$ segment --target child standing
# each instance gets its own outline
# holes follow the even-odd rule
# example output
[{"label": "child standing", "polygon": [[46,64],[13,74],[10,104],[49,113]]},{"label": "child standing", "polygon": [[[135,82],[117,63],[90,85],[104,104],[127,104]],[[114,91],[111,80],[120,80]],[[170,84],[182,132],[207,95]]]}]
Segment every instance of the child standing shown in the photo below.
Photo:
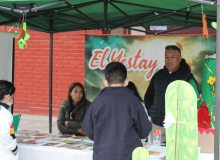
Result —
[{"label": "child standing", "polygon": [[88,137],[94,141],[93,154],[93,160],[132,160],[132,151],[137,147],[142,146],[141,139],[147,138],[152,128],[151,122],[149,121],[146,113],[140,101],[134,94],[131,90],[125,87],[128,84],[129,80],[127,77],[127,70],[125,66],[121,63],[117,62],[111,62],[106,66],[105,71],[105,79],[103,80],[105,87],[98,96],[92,103],[86,113],[82,126],[84,132]]},{"label": "child standing", "polygon": [[15,88],[12,83],[4,80],[0,80],[0,159],[3,160],[18,160],[18,149],[16,141],[16,138],[14,134],[13,122],[13,118],[12,114],[8,111],[9,107],[13,104],[13,97],[15,92]]}]

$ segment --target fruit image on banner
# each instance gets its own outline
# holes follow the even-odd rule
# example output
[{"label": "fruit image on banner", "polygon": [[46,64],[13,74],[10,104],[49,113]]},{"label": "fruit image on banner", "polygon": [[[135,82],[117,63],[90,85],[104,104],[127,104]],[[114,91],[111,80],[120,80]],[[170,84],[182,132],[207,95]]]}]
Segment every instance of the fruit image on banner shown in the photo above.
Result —
[{"label": "fruit image on banner", "polygon": [[205,102],[208,108],[210,115],[211,119],[211,123],[210,128],[214,129],[215,127],[215,108],[213,107],[215,95],[215,88],[216,70],[216,60],[215,55],[211,55],[213,56],[206,56],[203,62],[203,69],[202,86],[202,96],[203,102]]},{"label": "fruit image on banner", "polygon": [[166,130],[166,160],[198,160],[198,136],[197,113],[197,99],[196,94],[194,90],[190,84],[184,81],[177,80],[169,84],[166,91],[165,98],[165,115],[164,126]]}]

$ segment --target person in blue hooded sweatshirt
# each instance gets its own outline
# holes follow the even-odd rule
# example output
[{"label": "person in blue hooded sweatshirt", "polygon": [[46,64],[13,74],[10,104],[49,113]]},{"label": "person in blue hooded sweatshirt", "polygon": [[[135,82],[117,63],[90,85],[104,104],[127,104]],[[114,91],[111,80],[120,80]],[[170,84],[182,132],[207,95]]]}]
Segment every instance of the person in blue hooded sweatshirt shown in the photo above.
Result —
[{"label": "person in blue hooded sweatshirt", "polygon": [[87,112],[83,121],[82,128],[84,132],[90,139],[94,141],[93,154],[93,160],[132,160],[132,154],[133,150],[137,147],[142,147],[141,139],[147,138],[152,128],[152,124],[151,124],[140,100],[135,96],[134,92],[127,88],[129,81],[127,77],[127,69],[122,63],[118,62],[111,62],[106,66],[105,71],[105,79],[103,80],[105,87],[100,93],[94,100],[91,104]]}]

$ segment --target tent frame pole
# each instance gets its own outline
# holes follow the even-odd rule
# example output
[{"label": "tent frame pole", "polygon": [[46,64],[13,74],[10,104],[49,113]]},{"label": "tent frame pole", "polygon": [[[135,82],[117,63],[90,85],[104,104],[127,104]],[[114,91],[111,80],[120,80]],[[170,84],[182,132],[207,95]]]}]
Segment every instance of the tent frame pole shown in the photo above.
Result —
[{"label": "tent frame pole", "polygon": [[216,33],[217,31],[216,38],[216,91],[215,89],[216,93],[215,110],[215,127],[214,144],[214,160],[219,160],[219,123],[220,105],[220,0],[218,0],[217,3],[217,28]]},{"label": "tent frame pole", "polygon": [[[36,10],[41,9],[55,5],[66,2],[66,0],[62,0],[64,1],[59,1],[47,4],[41,6],[35,7],[31,9],[31,12],[34,12]],[[21,14],[25,14],[29,13],[29,10],[19,10],[15,9],[13,10],[10,8],[2,6],[0,6],[0,9],[11,12],[13,12]]]},{"label": "tent frame pole", "polygon": [[107,19],[108,5],[108,0],[105,0],[104,3],[104,29],[105,31],[108,30],[107,25]]},{"label": "tent frame pole", "polygon": [[[143,5],[130,3],[126,2],[116,1],[113,2],[116,3],[123,4],[139,7],[148,8],[153,9],[159,11],[173,12],[174,10],[167,9],[155,7]],[[201,15],[200,14],[190,13],[190,15],[197,16],[197,17],[201,17]],[[185,16],[186,12],[184,11],[178,11],[179,14],[184,14]],[[207,14],[206,18],[212,18],[216,19],[216,17],[208,16]],[[192,9],[193,5],[192,7],[189,8]]]},{"label": "tent frame pole", "polygon": [[[109,2],[112,6],[122,13],[130,19],[130,20],[135,21],[136,21],[136,20],[127,14],[118,7],[111,2]],[[155,33],[149,30],[142,24],[137,22],[137,24],[141,26],[146,30],[149,31],[147,32],[155,35]]]},{"label": "tent frame pole", "polygon": [[89,17],[78,9],[79,8],[74,7],[75,11],[76,11],[86,18],[86,19],[95,24],[95,25],[99,27],[99,29],[103,29],[103,27]]},{"label": "tent frame pole", "polygon": [[[49,32],[49,30],[46,30],[46,29],[36,25],[29,22],[26,22],[28,25],[38,28],[45,31],[45,32]],[[9,17],[17,19],[15,18],[18,18],[14,16],[9,14],[2,11],[0,11],[0,13],[1,13]]]},{"label": "tent frame pole", "polygon": [[[74,18],[82,20],[86,20],[85,21],[88,19],[80,17],[79,17],[72,15],[65,14],[61,13],[57,13],[57,15],[60,15],[66,17]],[[102,22],[97,22],[100,23]]]},{"label": "tent frame pole", "polygon": [[59,21],[68,23],[73,24],[78,26],[85,27],[93,29],[94,27],[93,26],[85,25],[78,23],[74,22],[61,19],[57,18],[53,18],[52,16],[48,17],[50,16],[43,16],[41,17],[46,18]]},{"label": "tent frame pole", "polygon": [[[47,13],[51,13],[52,11],[56,11],[64,9],[68,9],[64,11],[66,11],[70,9],[70,7],[68,6],[65,7],[62,7],[54,8],[46,10],[42,10],[37,12],[28,13],[28,15],[43,14],[45,14],[45,11]],[[79,8],[80,8],[92,5],[99,3],[101,3],[101,1],[92,1],[94,2],[89,2],[80,4],[74,5],[74,7]],[[74,9],[72,4],[72,9],[70,10]]]},{"label": "tent frame pole", "polygon": [[53,71],[53,21],[54,20],[50,19],[50,66],[49,71],[50,69],[49,74],[49,133],[52,133],[52,79],[53,73],[52,75]]},{"label": "tent frame pole", "polygon": [[[188,21],[193,20],[201,22],[201,16],[200,18],[194,17],[190,17],[190,15]],[[186,16],[175,14],[171,16],[182,18],[185,19],[186,17]],[[206,18],[206,21],[210,23],[214,21]]]},{"label": "tent frame pole", "polygon": [[[125,23],[122,23],[118,25],[111,27],[111,31],[113,29],[122,27],[123,28],[124,26],[128,26],[134,24],[138,22],[142,22],[154,19],[163,17],[165,16],[174,14],[179,12],[180,11],[185,10],[188,8],[186,7],[175,11],[171,11],[168,13],[163,14],[156,16],[151,17],[149,18],[145,18],[140,20],[140,18],[137,18],[135,22],[134,21],[130,21]],[[190,8],[193,8],[201,6],[200,4],[196,5],[195,5]]]},{"label": "tent frame pole", "polygon": [[136,31],[146,33],[151,33],[147,31],[146,31],[133,28],[128,27],[124,27],[122,28],[127,29]]},{"label": "tent frame pole", "polygon": [[49,32],[49,30],[46,30],[46,29],[36,25],[29,22],[26,22],[27,24],[28,25],[38,28],[45,31],[45,32]]},{"label": "tent frame pole", "polygon": [[179,28],[169,30],[160,32],[157,33],[157,35],[166,33],[175,31],[180,30],[181,30],[193,27],[197,27],[200,26],[198,27],[202,26],[202,23],[200,23],[193,25]]},{"label": "tent frame pole", "polygon": [[[27,15],[34,15],[29,17],[27,16],[28,21],[29,20],[36,19],[36,18],[40,18],[45,15],[50,16],[48,15],[53,15],[57,13],[60,13],[65,11],[72,10],[76,8],[80,8],[92,5],[99,3],[101,3],[101,1],[92,1],[94,2],[90,2],[76,5],[73,6],[73,4],[71,9],[69,6],[65,7],[61,7],[45,10],[43,10],[41,11],[28,13]],[[16,16],[14,20],[4,21],[6,22],[0,22],[0,26],[2,25],[6,25],[14,23],[21,22],[22,20],[22,18],[18,18]],[[0,12],[5,13],[3,14],[8,14],[4,12],[0,10]],[[53,13],[50,13],[53,11],[58,11]],[[66,10],[62,10],[63,9],[68,9]],[[62,11],[59,11],[57,10],[61,10]],[[9,9],[8,11],[10,11]]]},{"label": "tent frame pole", "polygon": [[[15,71],[15,38],[13,38],[13,44],[12,57],[12,83],[14,86],[14,77],[15,73],[14,75]],[[14,102],[14,100],[13,98],[13,103],[11,107],[11,113],[13,116],[14,108],[14,104],[13,106]]]},{"label": "tent frame pole", "polygon": [[138,22],[142,22],[154,19],[163,17],[169,15],[176,13],[174,12],[170,13],[168,13],[162,14],[158,16],[151,17],[139,20],[136,19],[135,23],[134,21],[128,21],[124,23],[122,23],[118,25],[111,27],[111,30],[118,28],[124,28],[122,27],[132,25]]}]

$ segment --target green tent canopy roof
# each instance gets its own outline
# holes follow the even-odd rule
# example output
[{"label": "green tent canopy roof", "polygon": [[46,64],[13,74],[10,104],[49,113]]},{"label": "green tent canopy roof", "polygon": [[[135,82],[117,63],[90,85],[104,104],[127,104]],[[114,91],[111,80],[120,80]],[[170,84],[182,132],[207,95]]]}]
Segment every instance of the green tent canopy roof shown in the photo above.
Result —
[{"label": "green tent canopy roof", "polygon": [[[118,28],[128,28],[134,26],[159,26],[163,25],[172,26],[179,26],[186,27],[185,23],[188,5],[190,5],[188,22],[187,27],[198,26],[202,26],[202,8],[201,4],[180,0],[166,0],[168,1],[160,0],[114,0],[71,0],[67,1],[61,1],[62,3],[51,6],[41,9],[36,12],[27,13],[26,18],[28,30],[29,29],[45,32],[53,31],[55,33],[60,32],[82,30],[100,29],[101,30],[110,30]],[[22,14],[4,10],[0,8],[0,25],[14,25],[21,22],[23,16]],[[0,0],[0,6],[11,8],[13,3],[20,4],[27,4],[34,3],[38,6],[46,5],[47,4],[57,2],[53,0],[44,0],[42,1],[32,0],[12,1]],[[217,6],[203,5],[203,11],[207,16],[208,27],[211,27],[211,22],[216,21],[216,16]]]}]

